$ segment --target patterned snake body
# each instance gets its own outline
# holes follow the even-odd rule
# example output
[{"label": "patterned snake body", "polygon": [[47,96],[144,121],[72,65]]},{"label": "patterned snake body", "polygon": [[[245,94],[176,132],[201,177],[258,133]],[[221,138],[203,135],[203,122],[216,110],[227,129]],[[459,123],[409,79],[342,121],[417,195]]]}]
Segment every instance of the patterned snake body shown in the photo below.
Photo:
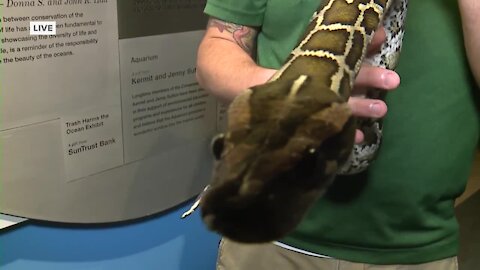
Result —
[{"label": "patterned snake body", "polygon": [[[390,69],[394,70],[398,64],[404,35],[404,28],[407,12],[408,0],[397,0],[392,3],[389,12],[384,16],[383,26],[386,32],[386,41],[382,46],[381,50],[378,54],[366,59],[371,65]],[[344,175],[359,173],[367,169],[376,156],[380,146],[382,138],[382,122],[378,119],[358,119],[358,125],[365,135],[365,140],[360,144],[355,144],[352,152],[347,161],[337,172],[337,174]],[[384,99],[385,92],[372,89],[366,94],[370,98]]]},{"label": "patterned snake body", "polygon": [[227,133],[216,142],[217,160],[210,188],[203,193],[200,202],[203,220],[209,228],[235,241],[244,242],[267,242],[281,238],[295,228],[311,205],[319,198],[337,173],[353,173],[364,169],[372,159],[380,141],[380,126],[376,121],[366,120],[361,123],[361,128],[378,134],[374,141],[367,142],[361,150],[353,143],[357,124],[347,104],[355,78],[365,57],[369,42],[381,22],[385,24],[387,35],[387,45],[382,48],[382,53],[372,60],[373,64],[394,68],[400,48],[407,0],[327,0],[322,2],[307,29],[303,38],[282,67],[268,83],[246,90],[233,101],[229,108]]}]

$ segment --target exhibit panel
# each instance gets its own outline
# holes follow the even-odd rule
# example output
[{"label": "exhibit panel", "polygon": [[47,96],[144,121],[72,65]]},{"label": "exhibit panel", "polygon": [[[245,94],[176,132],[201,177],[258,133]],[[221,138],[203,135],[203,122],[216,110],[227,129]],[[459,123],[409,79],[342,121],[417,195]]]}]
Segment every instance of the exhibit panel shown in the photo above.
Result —
[{"label": "exhibit panel", "polygon": [[[95,223],[122,221],[155,214],[183,202],[199,193],[210,180],[212,161],[209,145],[211,137],[219,131],[224,124],[224,105],[220,104],[199,86],[195,79],[195,62],[197,46],[204,32],[206,19],[202,11],[205,1],[184,0],[180,1],[163,0],[154,2],[136,1],[79,0],[49,1],[18,1],[7,1],[2,9],[0,30],[1,99],[0,143],[2,147],[0,212],[21,217],[62,222]],[[56,29],[55,35],[30,34],[32,22],[54,22]]]}]

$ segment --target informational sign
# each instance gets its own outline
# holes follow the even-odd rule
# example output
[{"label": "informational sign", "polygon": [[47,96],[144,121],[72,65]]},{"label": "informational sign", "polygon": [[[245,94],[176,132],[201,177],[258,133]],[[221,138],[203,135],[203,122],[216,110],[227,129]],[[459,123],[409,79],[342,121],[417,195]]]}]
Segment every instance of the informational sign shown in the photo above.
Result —
[{"label": "informational sign", "polygon": [[[3,9],[2,24],[3,34],[0,39],[3,54],[1,58],[2,72],[3,119],[1,128],[15,137],[14,133],[30,130],[31,140],[37,140],[36,126],[53,125],[60,125],[62,150],[64,157],[61,167],[65,168],[66,180],[72,180],[118,166],[123,165],[122,129],[118,51],[117,17],[115,12],[108,12],[117,9],[114,1],[8,1]],[[46,20],[54,22],[57,31],[56,35],[30,35],[36,22]],[[33,171],[38,168],[28,168]]]},{"label": "informational sign", "polygon": [[0,164],[2,193],[0,212],[27,217],[70,222],[100,222],[130,219],[158,212],[186,200],[200,191],[210,178],[211,158],[208,147],[210,138],[223,127],[225,108],[199,86],[195,79],[195,63],[197,47],[204,33],[206,18],[202,11],[206,1],[183,0],[133,1],[92,0],[4,0],[0,17],[0,64],[1,96],[0,141],[3,158]]},{"label": "informational sign", "polygon": [[206,137],[215,132],[216,128],[216,101],[205,92],[198,84],[195,79],[195,63],[191,61],[196,58],[196,51],[192,51],[192,44],[197,44],[203,35],[203,31],[195,31],[120,40],[120,51],[122,56],[122,103],[124,124],[123,126],[125,157],[126,162],[131,162],[147,157],[155,146],[155,152],[174,148]]}]

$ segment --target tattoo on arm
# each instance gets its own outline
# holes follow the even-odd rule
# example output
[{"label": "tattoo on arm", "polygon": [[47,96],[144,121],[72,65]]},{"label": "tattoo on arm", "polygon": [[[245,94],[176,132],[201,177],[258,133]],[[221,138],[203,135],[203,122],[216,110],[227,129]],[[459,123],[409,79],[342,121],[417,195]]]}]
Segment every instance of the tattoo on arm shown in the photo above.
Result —
[{"label": "tattoo on arm", "polygon": [[211,18],[208,23],[208,27],[214,27],[218,29],[222,33],[225,31],[232,34],[233,38],[238,45],[246,52],[253,57],[254,55],[254,51],[256,43],[256,39],[257,31],[250,27],[245,26],[227,22],[217,19]]}]

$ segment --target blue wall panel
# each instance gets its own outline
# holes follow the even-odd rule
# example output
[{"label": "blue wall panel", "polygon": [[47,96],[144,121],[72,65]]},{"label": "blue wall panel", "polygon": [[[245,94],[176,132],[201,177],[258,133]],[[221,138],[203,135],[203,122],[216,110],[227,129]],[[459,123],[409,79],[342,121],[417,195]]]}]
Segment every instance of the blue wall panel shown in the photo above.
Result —
[{"label": "blue wall panel", "polygon": [[200,219],[198,211],[186,220],[180,220],[180,216],[191,204],[187,204],[157,216],[142,220],[117,225],[101,226],[74,226],[32,222],[14,229],[4,231],[0,233],[0,269],[5,270],[124,270],[147,270],[151,269],[170,270],[214,270],[219,237],[207,231]]}]

